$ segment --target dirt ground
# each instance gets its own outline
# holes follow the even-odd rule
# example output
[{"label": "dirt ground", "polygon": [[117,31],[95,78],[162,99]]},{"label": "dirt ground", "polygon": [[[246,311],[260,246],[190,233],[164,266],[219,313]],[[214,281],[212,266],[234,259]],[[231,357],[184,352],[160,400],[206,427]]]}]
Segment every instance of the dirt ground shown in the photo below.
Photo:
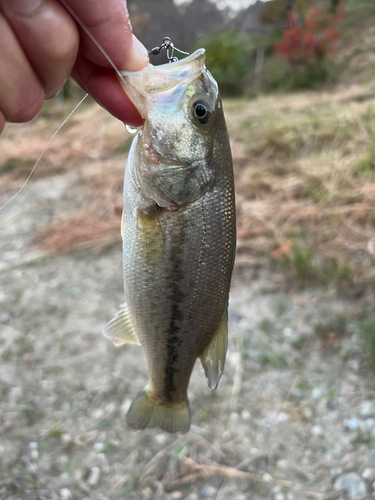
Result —
[{"label": "dirt ground", "polygon": [[[292,250],[287,239],[272,239],[264,231],[252,236],[242,214],[250,209],[260,215],[260,202],[268,206],[269,187],[260,187],[254,195],[252,170],[244,182],[246,164],[267,176],[272,170],[259,170],[262,165],[275,167],[275,158],[244,150],[242,132],[234,136],[233,143],[237,180],[241,232],[230,300],[229,346],[225,371],[216,393],[209,392],[200,363],[196,364],[189,389],[193,423],[189,433],[181,436],[168,435],[156,429],[133,433],[126,426],[124,416],[134,396],[147,383],[147,369],[143,350],[136,346],[114,347],[100,332],[122,303],[122,254],[118,227],[121,210],[121,182],[130,138],[121,125],[97,108],[85,106],[52,144],[32,183],[0,213],[0,500],[98,500],[135,499],[140,500],[259,499],[288,500],[348,498],[354,499],[375,499],[375,375],[368,358],[368,347],[359,329],[374,310],[373,288],[358,279],[299,280],[295,268],[268,260],[268,251],[275,248],[280,256]],[[2,166],[7,165],[1,178],[1,205],[24,179],[12,165],[12,157],[25,168],[39,154],[52,127],[49,114],[29,125],[8,127],[0,145]],[[242,120],[254,119],[260,107],[283,111],[292,106],[300,118],[303,114],[296,101],[286,99],[273,104],[267,98],[251,105]],[[229,129],[236,129],[235,104],[227,103]],[[300,167],[305,160],[288,155],[283,164]],[[295,181],[295,169],[292,183],[289,176],[276,192],[288,192]],[[295,198],[302,204],[311,199],[311,192]],[[324,198],[316,206],[333,202]],[[264,144],[262,152],[275,144]],[[53,123],[59,119],[54,110]],[[269,222],[276,222],[271,212]]]}]

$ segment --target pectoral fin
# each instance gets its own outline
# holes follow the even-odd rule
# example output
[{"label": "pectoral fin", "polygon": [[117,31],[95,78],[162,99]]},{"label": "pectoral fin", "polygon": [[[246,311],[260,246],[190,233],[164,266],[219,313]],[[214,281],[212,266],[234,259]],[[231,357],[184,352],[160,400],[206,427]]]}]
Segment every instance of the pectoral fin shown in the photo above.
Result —
[{"label": "pectoral fin", "polygon": [[213,337],[208,345],[199,356],[204,369],[209,388],[214,391],[217,386],[224,369],[225,360],[227,348],[227,342],[228,332],[227,328],[228,318],[228,314],[226,309],[221,319],[218,327]]},{"label": "pectoral fin", "polygon": [[126,343],[132,344],[136,344],[140,345],[140,343],[131,321],[126,305],[127,304],[123,304],[120,309],[111,320],[104,328],[103,335],[108,338],[112,341],[114,345],[119,346]]}]

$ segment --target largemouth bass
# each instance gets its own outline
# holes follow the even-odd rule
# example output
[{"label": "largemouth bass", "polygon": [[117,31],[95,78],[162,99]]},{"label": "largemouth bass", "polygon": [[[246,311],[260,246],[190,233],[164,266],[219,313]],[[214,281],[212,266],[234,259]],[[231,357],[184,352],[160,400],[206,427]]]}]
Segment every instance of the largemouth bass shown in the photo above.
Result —
[{"label": "largemouth bass", "polygon": [[183,60],[155,67],[151,65],[136,73],[124,72],[124,89],[144,119],[144,125],[133,141],[126,168],[124,187],[124,210],[122,227],[125,304],[105,328],[104,334],[116,344],[139,343],[145,350],[151,381],[136,397],[127,414],[126,421],[133,428],[158,427],[169,432],[188,432],[190,425],[190,413],[187,392],[190,377],[197,357],[201,360],[210,389],[215,390],[223,371],[227,346],[227,314],[229,290],[235,250],[235,212],[232,162],[228,135],[217,84],[204,65],[205,51],[201,48]]}]

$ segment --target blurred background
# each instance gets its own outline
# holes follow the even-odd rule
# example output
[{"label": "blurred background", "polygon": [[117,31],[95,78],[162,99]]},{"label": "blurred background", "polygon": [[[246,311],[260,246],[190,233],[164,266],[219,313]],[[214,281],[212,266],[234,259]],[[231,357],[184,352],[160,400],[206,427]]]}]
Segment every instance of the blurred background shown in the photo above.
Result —
[{"label": "blurred background", "polygon": [[[369,0],[271,0],[266,2],[239,0],[139,0],[127,2],[134,31],[150,50],[169,35],[178,48],[190,52],[199,47],[207,48],[206,65],[220,85],[232,148],[236,185],[238,243],[230,303],[229,347],[225,372],[215,394],[210,392],[198,361],[189,388],[193,423],[189,434],[175,437],[153,429],[133,434],[126,426],[124,416],[137,392],[146,384],[148,373],[143,350],[135,345],[116,348],[100,334],[123,300],[121,235],[122,185],[127,156],[133,135],[91,100],[87,98],[50,144],[25,190],[0,213],[0,500],[106,500],[114,499],[167,500],[234,499],[238,500],[367,499],[375,498],[375,143],[375,3]],[[0,206],[22,186],[46,143],[83,94],[70,80],[57,98],[47,103],[30,124],[8,124],[0,140]],[[164,53],[152,59],[153,64],[165,63]]]}]

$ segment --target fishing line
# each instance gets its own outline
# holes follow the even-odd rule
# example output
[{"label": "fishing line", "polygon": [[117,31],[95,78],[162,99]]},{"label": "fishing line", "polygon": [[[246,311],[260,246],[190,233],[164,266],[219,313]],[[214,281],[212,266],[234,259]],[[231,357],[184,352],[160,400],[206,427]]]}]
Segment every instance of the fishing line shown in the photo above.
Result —
[{"label": "fishing line", "polygon": [[59,126],[53,134],[42,151],[31,171],[21,188],[7,201],[4,205],[0,206],[0,211],[4,208],[20,194],[24,188],[31,177],[36,168],[45,152],[48,147],[57,134],[63,126],[69,119],[86,98],[88,95],[87,93],[74,108]]},{"label": "fishing line", "polygon": [[[74,108],[67,117],[57,129],[49,140],[44,148],[27,178],[22,186],[4,205],[0,206],[0,211],[4,208],[20,194],[23,190],[30,179],[46,150],[54,138],[63,126],[72,115],[86,98],[88,95],[87,93]],[[106,58],[113,68],[120,79],[124,82],[124,79],[120,72],[109,56],[82,21],[66,2],[65,0],[60,0],[61,3],[70,14],[86,33]]]},{"label": "fishing line", "polygon": [[124,79],[119,70],[113,62],[112,60],[104,49],[92,34],[75,12],[70,7],[65,0],[60,0],[61,3],[90,38],[102,53],[111,65],[120,79],[125,83]]}]

